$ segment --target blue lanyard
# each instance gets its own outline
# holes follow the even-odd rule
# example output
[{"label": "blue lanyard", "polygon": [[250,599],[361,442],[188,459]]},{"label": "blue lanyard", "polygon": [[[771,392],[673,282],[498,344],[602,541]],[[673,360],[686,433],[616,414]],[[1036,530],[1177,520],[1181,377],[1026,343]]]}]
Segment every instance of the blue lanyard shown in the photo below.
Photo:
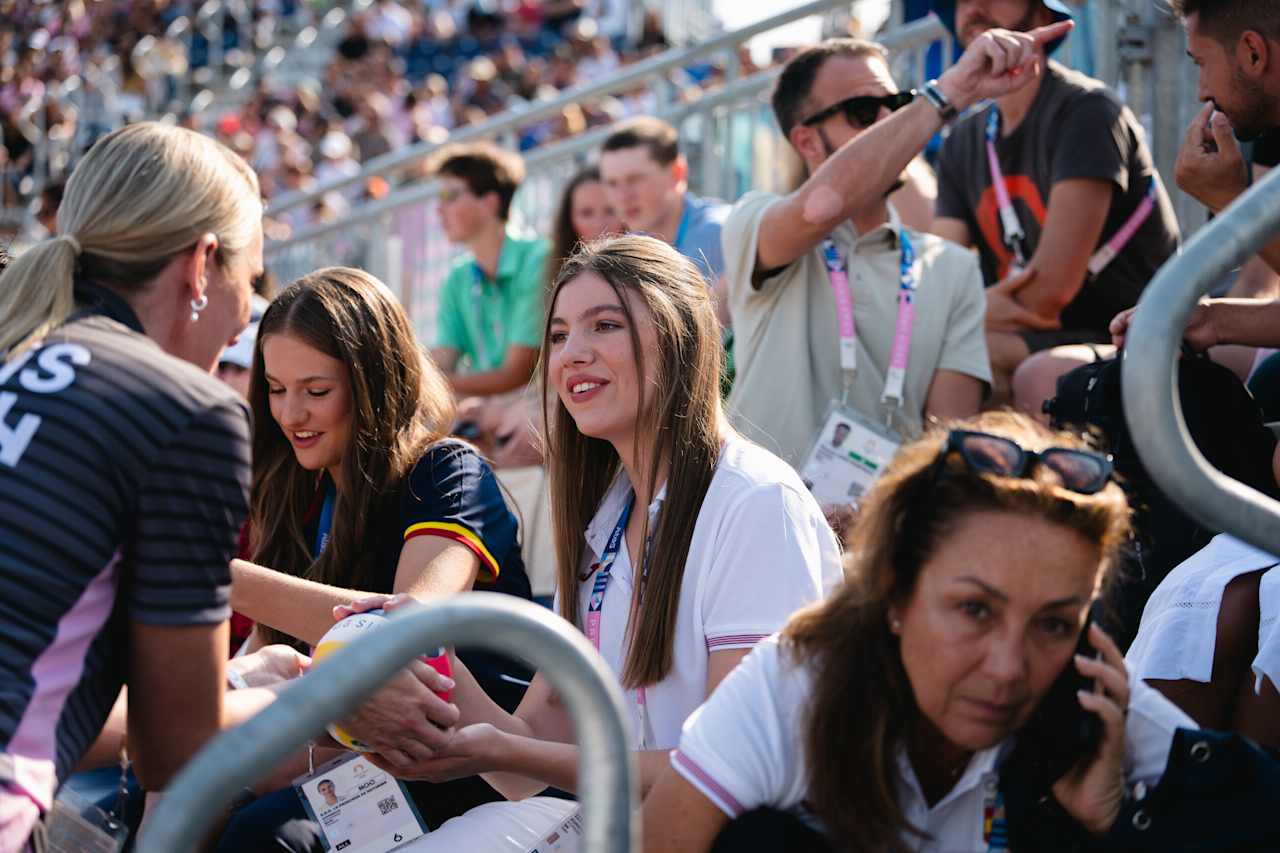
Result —
[{"label": "blue lanyard", "polygon": [[913,275],[914,255],[913,247],[904,229],[900,233],[900,290],[905,293],[909,293],[915,290],[917,284]]},{"label": "blue lanyard", "polygon": [[[612,568],[620,551],[627,524],[635,502],[635,494],[633,490],[622,511],[599,562],[588,605],[588,634],[594,645],[599,649],[599,613],[603,606],[604,596],[611,578]],[[595,631],[590,630],[594,621]],[[597,614],[594,618],[589,614]]]},{"label": "blue lanyard", "polygon": [[994,145],[997,140],[999,132],[999,118],[998,107],[993,104],[988,113],[985,128],[986,140]]},{"label": "blue lanyard", "polygon": [[315,543],[315,553],[314,558],[318,559],[322,553],[328,541],[332,522],[333,509],[335,497],[335,490],[331,487],[326,487],[325,495],[319,517]]},{"label": "blue lanyard", "polygon": [[685,236],[690,218],[691,208],[687,197],[682,198],[682,215],[672,245],[678,249]]}]

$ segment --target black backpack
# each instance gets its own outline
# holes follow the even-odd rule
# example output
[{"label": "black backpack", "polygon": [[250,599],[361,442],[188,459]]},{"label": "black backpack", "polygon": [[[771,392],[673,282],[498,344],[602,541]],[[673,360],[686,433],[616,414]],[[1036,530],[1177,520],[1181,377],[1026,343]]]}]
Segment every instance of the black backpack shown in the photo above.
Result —
[{"label": "black backpack", "polygon": [[[1101,439],[1113,457],[1115,470],[1133,508],[1134,540],[1126,556],[1126,569],[1116,600],[1117,641],[1126,649],[1135,634],[1147,599],[1158,584],[1175,567],[1205,545],[1219,532],[1205,527],[1185,513],[1155,485],[1137,455],[1135,444],[1142,441],[1142,433],[1132,434],[1122,410],[1120,358],[1110,358],[1076,368],[1058,379],[1055,397],[1045,402],[1044,409],[1055,427],[1089,431]],[[1223,473],[1275,498],[1280,494],[1271,470],[1276,438],[1264,424],[1258,404],[1233,372],[1203,355],[1186,351],[1178,364],[1178,383],[1182,409],[1190,434],[1208,462]]]}]

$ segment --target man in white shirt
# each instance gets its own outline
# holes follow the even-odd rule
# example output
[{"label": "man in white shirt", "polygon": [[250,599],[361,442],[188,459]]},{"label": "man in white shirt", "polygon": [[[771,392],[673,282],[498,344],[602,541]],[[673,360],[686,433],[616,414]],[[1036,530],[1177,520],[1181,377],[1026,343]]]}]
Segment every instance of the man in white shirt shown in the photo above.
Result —
[{"label": "man in white shirt", "polygon": [[[937,122],[937,110],[927,103],[913,104],[909,93],[900,93],[891,76],[883,47],[859,39],[833,39],[801,52],[784,68],[772,101],[779,125],[806,166],[810,178],[789,197],[750,192],[738,202],[725,224],[722,237],[738,374],[729,404],[730,416],[739,430],[798,467],[816,441],[832,403],[843,399],[857,414],[907,439],[921,432],[927,417],[946,419],[977,414],[991,376],[983,329],[985,304],[980,270],[972,254],[939,238],[904,227],[885,198],[900,185],[900,175],[920,147],[905,143],[870,156],[848,145],[866,129],[901,107]],[[902,338],[900,300],[915,303],[906,336],[905,376],[896,390],[888,384],[895,339]],[[833,284],[827,245],[835,252],[848,283]],[[838,320],[838,312],[852,301],[853,341]],[[914,292],[906,295],[901,285],[906,259],[914,255],[909,266]],[[856,347],[853,370],[846,354]]]}]

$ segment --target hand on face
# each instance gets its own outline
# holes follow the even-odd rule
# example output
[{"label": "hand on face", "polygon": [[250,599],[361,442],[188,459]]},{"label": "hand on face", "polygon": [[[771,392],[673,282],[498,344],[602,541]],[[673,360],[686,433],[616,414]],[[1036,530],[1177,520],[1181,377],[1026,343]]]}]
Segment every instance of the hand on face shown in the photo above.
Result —
[{"label": "hand on face", "polygon": [[1078,822],[1092,833],[1100,835],[1109,830],[1119,813],[1124,797],[1125,722],[1130,695],[1127,671],[1122,653],[1111,638],[1098,625],[1090,625],[1088,640],[1102,655],[1098,659],[1076,655],[1072,663],[1083,676],[1095,680],[1095,690],[1078,692],[1079,702],[1086,711],[1096,714],[1103,722],[1102,740],[1092,761],[1086,766],[1074,769],[1054,784],[1053,792],[1060,805]]},{"label": "hand on face", "polygon": [[1216,213],[1230,203],[1247,188],[1248,167],[1230,124],[1225,115],[1215,111],[1213,103],[1208,101],[1199,111],[1188,127],[1175,164],[1175,181],[1179,187]]},{"label": "hand on face", "polygon": [[939,85],[957,109],[962,110],[981,100],[1001,97],[1022,88],[1032,80],[1042,59],[1042,46],[1065,35],[1072,27],[1072,21],[1062,21],[1025,32],[997,29],[989,29],[973,40],[958,61],[939,78]]},{"label": "hand on face", "polygon": [[922,567],[909,600],[890,614],[892,631],[899,636],[900,654],[920,713],[943,738],[937,746],[971,754],[997,745],[1024,726],[1070,659],[1100,572],[1098,545],[1074,529],[1027,512],[980,510],[961,516],[950,533],[940,538]]}]

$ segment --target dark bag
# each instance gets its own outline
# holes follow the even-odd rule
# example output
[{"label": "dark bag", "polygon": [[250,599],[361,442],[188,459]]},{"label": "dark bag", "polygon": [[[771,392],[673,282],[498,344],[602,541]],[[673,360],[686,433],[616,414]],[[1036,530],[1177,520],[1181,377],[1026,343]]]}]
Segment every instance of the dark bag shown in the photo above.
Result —
[{"label": "dark bag", "polygon": [[1023,853],[1254,853],[1280,850],[1280,822],[1274,818],[1280,806],[1280,762],[1247,739],[1232,733],[1179,729],[1174,735],[1166,771],[1154,790],[1134,785],[1110,831],[1103,837],[1092,836],[1063,811],[1052,796],[1030,790],[1002,768],[1000,786],[1005,799],[1011,850]]},{"label": "dark bag", "polygon": [[[1175,567],[1204,546],[1220,531],[1211,529],[1192,519],[1156,486],[1137,455],[1136,447],[1143,435],[1131,433],[1122,408],[1120,358],[1110,358],[1081,366],[1059,378],[1056,395],[1043,406],[1055,427],[1091,431],[1103,440],[1113,457],[1115,469],[1133,509],[1135,535],[1116,600],[1117,641],[1124,650],[1133,639],[1147,599],[1158,584]],[[1277,439],[1263,423],[1261,411],[1247,389],[1231,371],[1203,355],[1188,352],[1179,361],[1178,380],[1181,405],[1191,436],[1210,464],[1223,473],[1275,498],[1279,494],[1270,466]]]}]

